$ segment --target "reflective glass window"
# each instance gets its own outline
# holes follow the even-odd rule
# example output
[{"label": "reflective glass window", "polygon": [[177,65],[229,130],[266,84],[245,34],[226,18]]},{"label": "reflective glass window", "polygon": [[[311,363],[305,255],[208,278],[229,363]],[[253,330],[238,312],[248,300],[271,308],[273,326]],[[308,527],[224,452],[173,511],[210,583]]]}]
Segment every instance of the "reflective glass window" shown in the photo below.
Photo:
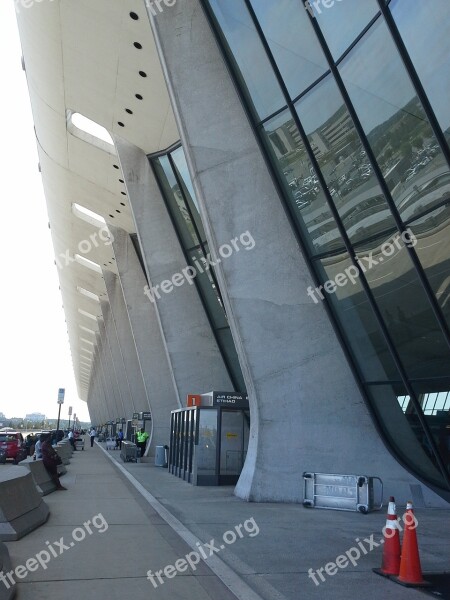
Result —
[{"label": "reflective glass window", "polygon": [[351,242],[355,243],[368,237],[372,237],[383,231],[395,228],[395,223],[378,183],[349,113],[333,78],[329,76],[317,85],[295,105],[305,130],[338,211]]},{"label": "reflective glass window", "polygon": [[239,67],[243,87],[247,89],[258,116],[263,119],[285,105],[285,101],[253,23],[243,0],[210,0],[210,4],[229,45],[235,59]]},{"label": "reflective glass window", "polygon": [[420,422],[416,411],[403,386],[399,385],[378,385],[368,386],[368,390],[373,402],[373,407],[392,446],[405,463],[409,465],[422,477],[441,487],[447,487],[445,483],[428,439]]},{"label": "reflective glass window", "polygon": [[391,193],[403,219],[408,220],[433,206],[440,201],[440,189],[446,185],[445,179],[436,179],[448,173],[448,165],[438,145],[422,106],[416,95],[396,48],[384,22],[379,20],[357,45],[339,67],[343,79]]},{"label": "reflective glass window", "polygon": [[415,250],[421,262],[435,296],[450,329],[450,197],[449,203],[429,213],[417,220],[410,223],[409,227],[417,239]]},{"label": "reflective glass window", "polygon": [[397,26],[439,122],[449,142],[450,140],[450,105],[448,100],[450,96],[450,70],[449,66],[450,48],[450,13],[448,0],[435,0],[431,3],[420,0],[392,0],[389,6]]},{"label": "reflective glass window", "polygon": [[321,294],[331,304],[343,331],[352,354],[359,366],[362,377],[366,381],[400,380],[400,376],[397,371],[391,355],[377,321],[362,286],[357,269],[346,252],[314,262],[324,289],[317,291],[313,289],[313,302],[322,301]]},{"label": "reflective glass window", "polygon": [[185,204],[183,196],[176,179],[167,156],[163,156],[153,162],[159,181],[166,199],[176,209],[171,211],[172,218],[175,220],[178,234],[181,238],[184,247],[189,248],[196,246],[200,243],[193,223]]},{"label": "reflective glass window", "polygon": [[320,0],[309,3],[309,13],[314,15],[323,33],[332,54],[335,60],[339,58],[378,13],[378,6],[376,0]]},{"label": "reflective glass window", "polygon": [[416,240],[408,234],[402,237],[397,234],[388,238],[384,237],[371,243],[364,251],[358,249],[357,256],[363,268],[374,298],[384,318],[393,342],[409,378],[419,378],[441,377],[448,374],[450,362],[450,351],[410,259],[407,246],[415,246]]},{"label": "reflective glass window", "polygon": [[202,240],[206,239],[201,218],[200,215],[198,203],[188,168],[184,152],[182,147],[181,147],[172,152],[171,156],[176,167],[178,179],[180,180],[184,197],[186,199],[187,207],[194,220],[199,235]]},{"label": "reflective glass window", "polygon": [[343,242],[316,174],[312,166],[296,125],[289,110],[265,123],[264,128],[269,150],[273,157],[291,205],[294,218],[305,235],[305,239],[312,254],[324,253],[343,247]]},{"label": "reflective glass window", "polygon": [[326,72],[329,67],[317,38],[309,21],[307,13],[299,0],[278,0],[274,2],[267,2],[267,0],[251,0],[252,5],[287,88],[292,98],[298,95]]}]

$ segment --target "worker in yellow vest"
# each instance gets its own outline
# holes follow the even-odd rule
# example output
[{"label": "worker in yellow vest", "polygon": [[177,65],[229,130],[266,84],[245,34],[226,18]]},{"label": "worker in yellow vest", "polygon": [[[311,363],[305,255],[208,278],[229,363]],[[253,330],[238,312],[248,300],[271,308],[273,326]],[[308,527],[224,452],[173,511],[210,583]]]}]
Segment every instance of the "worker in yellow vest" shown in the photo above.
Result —
[{"label": "worker in yellow vest", "polygon": [[140,432],[136,432],[136,440],[137,445],[141,450],[141,457],[143,457],[145,452],[147,441],[149,437],[149,434],[143,429],[145,428],[141,428]]}]

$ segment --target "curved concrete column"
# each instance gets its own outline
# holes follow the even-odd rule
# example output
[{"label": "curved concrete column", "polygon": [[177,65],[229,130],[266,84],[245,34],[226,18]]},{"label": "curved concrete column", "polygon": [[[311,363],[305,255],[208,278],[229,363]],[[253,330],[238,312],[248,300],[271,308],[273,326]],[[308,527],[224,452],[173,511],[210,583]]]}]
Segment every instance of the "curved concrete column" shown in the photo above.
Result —
[{"label": "curved concrete column", "polygon": [[95,357],[98,358],[98,375],[100,380],[103,397],[104,407],[102,406],[99,423],[103,423],[107,421],[114,420],[118,417],[120,412],[118,409],[118,400],[116,400],[115,395],[117,393],[117,389],[112,387],[112,381],[106,379],[105,364],[106,359],[105,355],[106,349],[99,332],[96,336],[96,348]]},{"label": "curved concrete column", "polygon": [[144,272],[130,236],[124,230],[109,226],[113,239],[113,247],[124,299],[124,303],[144,383],[152,416],[152,430],[149,454],[153,454],[154,446],[168,444],[170,435],[170,411],[179,408],[177,398],[156,312],[154,306],[142,292],[147,284]]},{"label": "curved concrete column", "polygon": [[108,296],[112,318],[117,336],[118,344],[126,375],[131,395],[131,401],[133,408],[133,412],[149,411],[149,402],[140,367],[127,311],[125,306],[122,288],[119,279],[114,273],[104,270],[103,274]]},{"label": "curved concrete column", "polygon": [[131,417],[134,410],[131,390],[118,338],[113,316],[109,302],[102,301],[100,302],[106,334],[112,361],[116,375],[122,401],[123,411],[118,417],[132,418]]},{"label": "curved concrete column", "polygon": [[[184,405],[188,393],[207,391],[214,389],[233,389],[226,368],[195,286],[186,283],[179,287],[174,287],[170,293],[162,293],[154,304],[171,371],[171,376],[180,405]],[[171,280],[174,275],[182,272],[187,266],[186,261],[155,177],[146,155],[142,150],[115,136],[114,140],[119,158],[146,270],[148,280],[153,288]],[[140,293],[145,294],[143,288]]]},{"label": "curved concrete column", "polygon": [[238,95],[199,0],[183,0],[154,18],[147,9],[158,46],[190,171],[198,197],[203,222],[213,257],[219,257],[219,248],[244,232],[249,231],[256,243],[251,252],[237,252],[219,264],[216,269],[237,351],[249,394],[251,413],[250,443],[244,468],[236,488],[236,495],[252,501],[302,501],[302,471],[379,475],[384,479],[387,495],[393,493],[403,502],[412,494],[412,486],[421,486],[427,504],[444,505],[444,501],[419,482],[398,464],[382,443],[324,308],[313,303],[305,293],[312,280],[306,260],[299,248]]},{"label": "curved concrete column", "polygon": [[12,466],[0,470],[0,541],[11,541],[20,539],[47,521],[49,514],[49,510],[36,488],[31,472],[23,466]]},{"label": "curved concrete column", "polygon": [[109,394],[110,402],[113,408],[115,415],[114,419],[125,416],[125,411],[121,391],[119,387],[119,381],[112,356],[108,337],[106,331],[104,320],[99,320],[98,323],[102,348],[102,352],[100,354],[102,361],[104,377]]}]

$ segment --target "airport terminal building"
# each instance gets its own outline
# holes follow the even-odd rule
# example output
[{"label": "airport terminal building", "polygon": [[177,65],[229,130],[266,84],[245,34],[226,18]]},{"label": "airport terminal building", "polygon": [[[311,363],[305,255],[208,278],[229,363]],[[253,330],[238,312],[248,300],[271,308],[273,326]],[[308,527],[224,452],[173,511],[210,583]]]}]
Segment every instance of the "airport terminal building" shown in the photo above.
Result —
[{"label": "airport terminal building", "polygon": [[93,424],[126,424],[138,412],[150,413],[151,456],[156,446],[170,443],[171,412],[186,406],[187,395],[216,391],[249,394],[249,431],[241,452],[243,467],[234,493],[250,501],[302,502],[302,472],[355,473],[382,477],[386,493],[404,501],[411,497],[417,506],[448,506],[450,495],[450,12],[447,0],[315,0],[38,0],[16,3],[25,71],[30,92],[41,170],[79,397],[87,401]]}]

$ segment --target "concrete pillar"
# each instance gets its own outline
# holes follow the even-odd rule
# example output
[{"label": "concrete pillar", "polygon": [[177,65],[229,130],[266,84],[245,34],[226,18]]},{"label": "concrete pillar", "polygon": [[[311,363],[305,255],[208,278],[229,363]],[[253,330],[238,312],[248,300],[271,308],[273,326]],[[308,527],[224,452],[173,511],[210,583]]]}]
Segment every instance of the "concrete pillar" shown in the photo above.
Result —
[{"label": "concrete pillar", "polygon": [[[183,0],[154,18],[148,11],[170,92],[190,170],[197,193],[203,222],[212,253],[218,258],[220,246],[249,230],[255,242],[254,250],[234,253],[220,263],[216,269],[251,403],[251,434],[246,462],[235,492],[241,498],[256,501],[302,501],[302,471],[376,474],[385,479],[386,489],[404,499],[411,494],[409,485],[419,483],[397,463],[386,449],[379,437],[324,308],[313,303],[306,294],[312,278],[283,209],[248,120],[199,0]],[[428,497],[443,502],[434,494],[429,492]]]},{"label": "concrete pillar", "polygon": [[117,336],[118,344],[122,359],[131,395],[132,412],[148,411],[150,407],[140,367],[127,311],[124,300],[122,288],[118,277],[113,273],[108,271],[104,271],[104,279],[107,290],[112,319]]},{"label": "concrete pillar", "polygon": [[94,391],[96,399],[95,405],[96,413],[96,423],[105,422],[113,418],[110,406],[108,406],[104,387],[102,370],[99,353],[99,349],[97,347],[94,355],[93,374],[95,385]]},{"label": "concrete pillar", "polygon": [[[199,393],[212,390],[233,390],[232,385],[206,315],[194,284],[189,285],[185,280],[183,285],[176,287],[169,293],[160,293],[161,299],[156,299],[155,307],[171,371],[171,375],[177,397],[181,405],[185,405],[186,395],[190,393]],[[115,136],[115,142],[121,166],[147,273],[147,278],[153,288],[160,289],[162,282],[167,281],[187,267],[185,259],[152,169],[144,151]],[[144,288],[140,293],[144,294]]]},{"label": "concrete pillar", "polygon": [[104,376],[104,380],[106,384],[111,405],[115,414],[114,420],[119,417],[125,416],[125,412],[118,380],[117,375],[111,353],[108,338],[106,332],[105,324],[103,320],[98,320],[102,350],[101,356]]},{"label": "concrete pillar", "polygon": [[149,402],[149,406],[152,413],[152,431],[150,443],[150,455],[156,445],[168,444],[170,436],[170,411],[179,408],[177,397],[164,343],[158,321],[158,317],[154,306],[143,293],[144,288],[147,284],[143,270],[130,237],[127,232],[121,229],[110,227],[113,238],[113,247],[121,285],[125,302],[124,306],[127,312],[128,320]]},{"label": "concrete pillar", "polygon": [[111,309],[109,302],[102,301],[101,306],[105,328],[112,359],[116,374],[124,412],[119,416],[127,418],[131,418],[134,408],[132,401],[132,397],[131,390],[126,371],[123,357],[119,342]]}]

